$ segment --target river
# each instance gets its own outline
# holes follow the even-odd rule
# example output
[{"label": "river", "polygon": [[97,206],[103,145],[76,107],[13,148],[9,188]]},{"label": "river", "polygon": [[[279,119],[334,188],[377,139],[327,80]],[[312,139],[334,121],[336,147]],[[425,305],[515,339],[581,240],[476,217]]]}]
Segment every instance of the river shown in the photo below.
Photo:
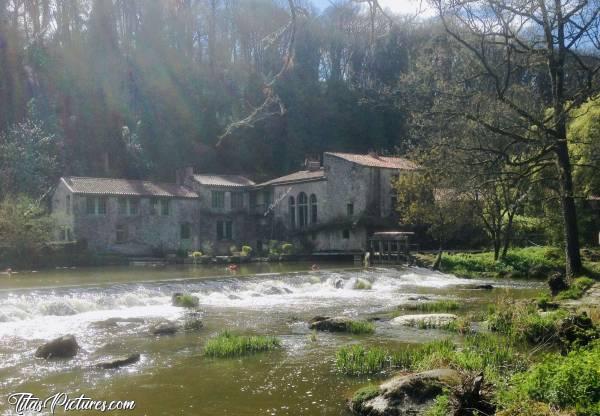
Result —
[{"label": "river", "polygon": [[[376,333],[369,335],[319,333],[313,340],[306,321],[317,315],[343,315],[364,318],[392,310],[418,296],[426,296],[430,299],[456,299],[468,309],[480,309],[499,298],[531,297],[542,291],[543,283],[520,280],[473,281],[418,268],[373,268],[365,271],[348,264],[323,264],[320,271],[311,271],[308,263],[282,264],[250,264],[242,266],[237,274],[230,274],[221,266],[121,267],[59,270],[13,274],[12,278],[0,277],[0,415],[17,414],[7,401],[11,393],[30,392],[41,399],[61,392],[73,397],[83,394],[96,400],[135,400],[135,410],[107,414],[140,415],[347,415],[345,401],[355,390],[371,381],[368,377],[356,378],[338,374],[334,367],[335,351],[342,346],[356,342],[393,348],[454,335],[444,331],[397,327],[384,320],[376,321]],[[283,344],[281,350],[237,359],[215,359],[202,356],[203,342],[226,328],[235,332],[277,335]],[[170,305],[173,292],[189,292],[199,297],[204,327],[199,330],[160,337],[149,336],[149,326],[161,319],[183,321],[186,311]],[[34,357],[35,349],[45,341],[66,334],[74,334],[82,349],[72,360],[43,360]],[[92,365],[101,360],[134,352],[142,354],[140,362],[117,370],[99,370]],[[354,290],[354,283],[358,277],[371,281],[370,290]],[[495,287],[492,291],[472,290],[468,285],[490,282]],[[104,325],[109,318],[140,318],[114,325]]]}]

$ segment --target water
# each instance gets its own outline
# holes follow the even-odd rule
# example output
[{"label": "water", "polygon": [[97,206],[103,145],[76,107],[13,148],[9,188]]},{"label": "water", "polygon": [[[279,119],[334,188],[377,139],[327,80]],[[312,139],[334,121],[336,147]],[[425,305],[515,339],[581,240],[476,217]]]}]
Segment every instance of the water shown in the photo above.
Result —
[{"label": "water", "polygon": [[[129,267],[71,270],[19,274],[0,282],[0,409],[8,415],[12,414],[6,399],[12,392],[30,392],[42,398],[62,391],[74,397],[82,394],[100,400],[136,400],[136,409],[122,414],[151,415],[346,415],[345,400],[359,387],[368,383],[370,379],[346,377],[335,372],[333,361],[336,349],[348,343],[361,342],[394,348],[406,343],[417,343],[452,335],[441,331],[394,327],[384,320],[378,322],[375,334],[359,336],[319,333],[316,342],[311,340],[306,321],[317,315],[344,315],[361,318],[392,310],[418,295],[432,298],[453,298],[474,309],[499,297],[535,296],[541,289],[542,283],[504,280],[493,282],[466,280],[422,269],[377,268],[366,271],[339,264],[324,265],[320,272],[311,272],[309,264],[295,263],[283,265],[246,265],[235,275],[228,274],[223,267]],[[202,346],[207,339],[224,329],[245,333],[273,334],[281,338],[283,347],[280,351],[236,359],[208,359],[202,355]],[[198,331],[157,338],[149,335],[150,326],[163,318],[183,323],[186,311],[170,305],[173,292],[189,292],[199,297],[204,327]],[[83,350],[72,360],[47,361],[34,358],[35,349],[43,342],[68,333],[75,335]],[[98,370],[92,365],[102,359],[139,352],[143,358],[137,364],[117,370]],[[373,283],[371,290],[353,290],[354,282],[360,277]],[[469,290],[466,285],[491,282],[496,288],[492,291]],[[125,319],[117,324],[106,322],[111,318]]]}]

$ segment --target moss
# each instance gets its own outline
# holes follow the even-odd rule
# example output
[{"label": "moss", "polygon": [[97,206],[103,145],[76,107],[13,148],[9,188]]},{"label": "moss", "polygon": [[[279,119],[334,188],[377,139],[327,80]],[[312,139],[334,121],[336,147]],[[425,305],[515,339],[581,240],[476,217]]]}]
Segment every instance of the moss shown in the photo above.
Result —
[{"label": "moss", "polygon": [[227,331],[224,331],[213,338],[209,339],[205,345],[204,350],[205,355],[213,357],[233,357],[247,355],[259,352],[274,350],[280,347],[280,341],[276,337],[260,335],[250,336],[235,335]]},{"label": "moss", "polygon": [[378,386],[373,385],[369,385],[362,388],[356,391],[350,400],[351,407],[356,410],[360,409],[360,408],[364,402],[373,398],[377,396],[380,391]]},{"label": "moss", "polygon": [[355,282],[353,288],[353,289],[358,290],[368,290],[372,288],[372,284],[368,281],[364,279],[360,278],[358,278]]}]

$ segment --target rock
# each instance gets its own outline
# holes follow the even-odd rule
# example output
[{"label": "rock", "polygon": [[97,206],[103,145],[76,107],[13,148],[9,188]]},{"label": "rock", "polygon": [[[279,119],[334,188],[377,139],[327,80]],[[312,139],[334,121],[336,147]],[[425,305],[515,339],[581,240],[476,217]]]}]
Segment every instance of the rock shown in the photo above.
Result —
[{"label": "rock", "polygon": [[547,282],[551,292],[552,296],[556,296],[560,292],[564,290],[568,289],[568,283],[564,275],[560,272],[556,272],[549,276]]},{"label": "rock", "polygon": [[75,356],[79,350],[79,346],[74,336],[72,335],[67,335],[55,339],[46,343],[38,348],[35,353],[35,357],[48,359],[51,358],[70,358]]},{"label": "rock", "polygon": [[350,323],[352,319],[345,317],[320,317],[320,316],[312,319],[309,323],[309,328],[320,331],[339,332],[344,332],[348,331]]},{"label": "rock", "polygon": [[169,321],[163,321],[153,325],[150,329],[150,333],[153,335],[172,335],[176,333],[179,329],[177,325],[173,322]]},{"label": "rock", "polygon": [[92,323],[92,326],[99,328],[109,328],[118,326],[121,324],[133,323],[137,323],[141,324],[146,321],[142,318],[122,318],[116,317],[114,318],[110,318],[105,320]]},{"label": "rock", "polygon": [[426,296],[421,296],[421,295],[419,296],[411,296],[406,299],[409,301],[425,301],[430,300],[430,298]]},{"label": "rock", "polygon": [[127,356],[114,359],[109,361],[97,363],[96,367],[104,369],[113,369],[118,368],[136,363],[140,360],[140,353],[135,353]]},{"label": "rock", "polygon": [[203,327],[202,316],[200,313],[194,312],[192,313],[186,314],[184,318],[184,330],[189,331],[195,331],[200,329]]},{"label": "rock", "polygon": [[395,318],[390,321],[392,324],[417,327],[422,328],[442,328],[446,327],[457,319],[457,315],[441,313],[439,314],[425,314],[403,315]]},{"label": "rock", "polygon": [[338,278],[334,280],[333,285],[336,289],[340,289],[344,287],[344,280],[340,278]]},{"label": "rock", "polygon": [[462,381],[459,373],[451,369],[438,369],[410,375],[399,375],[381,384],[378,389],[360,394],[356,394],[349,404],[351,409],[355,414],[373,416],[399,416],[420,414],[433,404],[434,399],[448,388],[454,388],[460,385]]},{"label": "rock", "polygon": [[478,284],[476,285],[467,285],[466,287],[467,289],[476,290],[491,290],[494,288],[493,285],[489,284]]},{"label": "rock", "polygon": [[199,297],[191,295],[178,292],[172,295],[172,305],[178,307],[186,307],[191,308],[199,306]]}]

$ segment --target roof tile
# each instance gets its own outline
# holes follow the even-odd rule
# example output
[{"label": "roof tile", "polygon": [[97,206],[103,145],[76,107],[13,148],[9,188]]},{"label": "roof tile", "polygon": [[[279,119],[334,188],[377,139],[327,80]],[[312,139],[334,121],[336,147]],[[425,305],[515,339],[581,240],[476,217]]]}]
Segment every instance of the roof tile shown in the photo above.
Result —
[{"label": "roof tile", "polygon": [[138,180],[104,178],[82,177],[64,177],[62,179],[71,190],[77,194],[107,195],[146,196],[193,198],[199,197],[196,193],[185,187],[172,183],[162,183]]},{"label": "roof tile", "polygon": [[243,176],[237,175],[227,175],[205,174],[194,174],[194,180],[199,183],[203,185],[213,186],[234,187],[240,187],[251,186],[255,184],[253,181]]},{"label": "roof tile", "polygon": [[325,178],[325,173],[323,169],[322,169],[311,171],[313,170],[305,170],[296,172],[277,178],[267,181],[257,185],[258,186],[264,186],[282,184],[302,182],[320,180]]},{"label": "roof tile", "polygon": [[407,159],[399,157],[395,157],[381,156],[369,154],[365,155],[361,154],[341,153],[335,152],[327,152],[324,154],[333,156],[364,166],[371,167],[406,170],[416,170],[420,167],[415,163]]}]

